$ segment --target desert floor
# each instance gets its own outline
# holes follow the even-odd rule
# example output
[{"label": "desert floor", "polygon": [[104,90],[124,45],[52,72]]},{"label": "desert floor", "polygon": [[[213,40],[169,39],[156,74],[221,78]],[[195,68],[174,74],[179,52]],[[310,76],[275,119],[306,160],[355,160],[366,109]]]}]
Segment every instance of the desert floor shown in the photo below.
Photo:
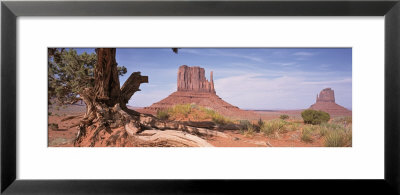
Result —
[{"label": "desert floor", "polygon": [[[244,134],[238,130],[217,130],[224,133],[228,136],[224,137],[215,136],[201,137],[204,139],[215,147],[323,147],[323,138],[313,134],[313,142],[304,142],[300,140],[301,133],[301,129],[296,129],[298,130],[288,132],[271,138],[261,133],[256,133],[249,135]],[[73,142],[77,132],[77,127],[74,125],[79,123],[83,116],[85,109],[85,105],[73,105],[58,109],[53,108],[49,108],[48,124],[53,124],[58,124],[58,128],[53,128],[49,125],[48,132],[48,147],[73,147]],[[254,111],[259,114],[258,118],[262,118],[264,120],[278,119],[280,115],[285,114],[290,116],[290,120],[297,121],[301,119],[301,110],[286,110],[282,111]],[[139,111],[143,110],[140,108],[130,108]]]}]

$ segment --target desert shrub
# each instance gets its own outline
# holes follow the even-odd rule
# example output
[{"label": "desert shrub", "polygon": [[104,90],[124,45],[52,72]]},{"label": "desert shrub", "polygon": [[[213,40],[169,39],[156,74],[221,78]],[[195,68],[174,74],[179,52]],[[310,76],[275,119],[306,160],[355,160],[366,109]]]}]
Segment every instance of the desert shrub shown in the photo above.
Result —
[{"label": "desert shrub", "polygon": [[256,132],[256,128],[255,125],[253,125],[250,121],[246,120],[239,120],[238,123],[240,124],[238,124],[240,132],[246,136],[251,136]]},{"label": "desert shrub", "polygon": [[48,116],[51,116],[52,114],[52,112],[48,112]]},{"label": "desert shrub", "polygon": [[195,107],[200,110],[200,111],[205,113],[205,118],[211,118],[213,122],[220,125],[224,125],[227,124],[232,123],[232,121],[226,117],[213,110],[212,109],[199,106]]},{"label": "desert shrub", "polygon": [[158,110],[157,112],[157,116],[156,114],[157,118],[158,118],[162,120],[166,120],[169,119],[170,115],[169,116],[169,111],[167,110]]},{"label": "desert shrub", "polygon": [[313,130],[312,126],[304,126],[301,133],[301,140],[305,142],[312,142],[313,140],[312,141],[312,136],[314,129]]},{"label": "desert shrub", "polygon": [[247,125],[246,129],[247,129],[244,133],[245,136],[251,136],[255,133],[256,129],[254,125],[250,123],[248,124]]},{"label": "desert shrub", "polygon": [[281,115],[280,114],[280,119],[284,120],[289,119],[289,116],[285,114]]},{"label": "desert shrub", "polygon": [[322,111],[312,110],[309,109],[302,112],[301,115],[304,121],[304,123],[309,124],[314,124],[312,125],[320,124],[324,122],[328,122],[330,119],[330,115],[327,113]]},{"label": "desert shrub", "polygon": [[203,107],[199,107],[200,110],[208,115],[212,115],[216,112],[214,110],[209,108]]},{"label": "desert shrub", "polygon": [[329,132],[329,129],[325,126],[320,126],[319,131],[320,136],[322,137],[326,136]]},{"label": "desert shrub", "polygon": [[285,121],[281,120],[272,120],[267,122],[261,127],[260,132],[261,132],[268,136],[274,135],[276,133],[285,133],[289,130],[287,130],[285,125],[286,125]]},{"label": "desert shrub", "polygon": [[57,131],[59,127],[58,124],[54,123],[49,123],[48,126],[49,129],[52,130]]},{"label": "desert shrub", "polygon": [[333,130],[335,131],[331,131],[325,136],[324,141],[324,145],[327,147],[342,147],[346,145],[346,136],[344,132],[339,130],[340,131]]},{"label": "desert shrub", "polygon": [[174,105],[170,111],[171,112],[175,115],[176,114],[180,114],[185,116],[186,117],[188,116],[192,109],[192,105],[190,104],[176,104],[178,105]]},{"label": "desert shrub", "polygon": [[239,120],[239,128],[243,130],[247,130],[247,127],[252,124],[247,120]]},{"label": "desert shrub", "polygon": [[261,132],[268,136],[270,136],[274,134],[275,132],[275,131],[271,123],[266,123],[261,127],[260,132]]},{"label": "desert shrub", "polygon": [[238,123],[239,130],[243,133],[246,131],[247,131],[248,126],[252,125],[251,124],[248,120],[239,120]]},{"label": "desert shrub", "polygon": [[346,141],[346,146],[352,146],[352,128],[350,125],[350,127],[345,129]]},{"label": "desert shrub", "polygon": [[256,132],[260,132],[262,127],[266,124],[265,123],[261,118],[257,121],[257,123],[253,125],[255,129]]},{"label": "desert shrub", "polygon": [[295,123],[290,123],[290,124],[286,126],[286,129],[289,131],[295,131],[299,129],[299,124]]},{"label": "desert shrub", "polygon": [[343,117],[338,117],[333,119],[332,122],[333,123],[347,125],[352,124],[352,116],[347,116]]},{"label": "desert shrub", "polygon": [[217,124],[223,125],[226,124],[230,123],[231,121],[225,117],[220,114],[215,112],[211,117],[213,122]]},{"label": "desert shrub", "polygon": [[324,123],[320,125],[319,126],[319,132],[320,136],[324,137],[324,145],[327,147],[340,147],[351,146],[352,144],[352,131],[351,126],[347,126],[343,124],[329,123]]}]

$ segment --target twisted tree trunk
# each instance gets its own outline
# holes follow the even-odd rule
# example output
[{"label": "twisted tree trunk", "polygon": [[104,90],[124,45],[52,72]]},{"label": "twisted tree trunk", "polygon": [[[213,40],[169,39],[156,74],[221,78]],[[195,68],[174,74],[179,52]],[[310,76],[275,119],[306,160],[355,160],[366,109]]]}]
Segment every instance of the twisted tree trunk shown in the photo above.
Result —
[{"label": "twisted tree trunk", "polygon": [[[156,145],[175,146],[211,146],[199,137],[187,135],[183,132],[192,133],[198,133],[198,131],[175,122],[167,122],[161,121],[152,116],[139,113],[128,109],[126,105],[134,93],[138,91],[141,83],[148,83],[148,76],[141,76],[140,72],[133,72],[120,89],[117,65],[115,57],[116,52],[116,48],[99,48],[95,50],[98,58],[94,73],[95,84],[94,88],[86,88],[80,95],[86,105],[86,112],[83,119],[78,126],[78,132],[77,137],[74,143],[75,146],[137,146],[152,146]],[[144,130],[152,130],[143,133]],[[170,130],[161,132],[158,130]]]}]

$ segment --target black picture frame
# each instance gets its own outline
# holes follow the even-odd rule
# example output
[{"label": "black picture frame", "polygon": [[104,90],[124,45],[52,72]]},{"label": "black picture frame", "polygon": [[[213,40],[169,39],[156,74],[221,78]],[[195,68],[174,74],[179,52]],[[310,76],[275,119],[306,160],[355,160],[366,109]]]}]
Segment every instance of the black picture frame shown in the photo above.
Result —
[{"label": "black picture frame", "polygon": [[[365,193],[394,194],[400,194],[400,182],[399,178],[400,166],[399,158],[400,136],[399,132],[400,122],[400,87],[400,0],[349,0],[335,1],[313,0],[296,0],[226,1],[195,1],[176,0],[172,1],[25,1],[1,1],[1,192],[5,194],[210,194],[254,194],[272,192],[282,194],[296,194],[304,192],[308,194],[361,194]],[[17,67],[16,62],[17,42],[16,38],[17,30],[16,21],[18,16],[165,16],[385,16],[385,141],[385,175],[383,180],[24,180],[16,179],[16,129]]]}]

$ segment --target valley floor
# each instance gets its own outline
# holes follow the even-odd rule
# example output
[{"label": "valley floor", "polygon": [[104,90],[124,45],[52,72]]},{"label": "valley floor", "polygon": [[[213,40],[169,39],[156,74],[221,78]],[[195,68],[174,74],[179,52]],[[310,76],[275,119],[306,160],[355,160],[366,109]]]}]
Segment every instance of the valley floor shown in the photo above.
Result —
[{"label": "valley floor", "polygon": [[[199,136],[215,147],[324,147],[324,137],[317,133],[311,134],[311,141],[303,141],[301,137],[302,135],[302,129],[307,126],[302,124],[298,124],[297,129],[293,129],[284,133],[276,133],[272,136],[268,136],[263,133],[258,132],[246,133],[242,130],[213,130],[218,131],[226,135],[227,136]],[[77,129],[76,125],[82,119],[85,108],[85,105],[72,105],[58,110],[53,108],[49,108],[48,124],[49,122],[48,135],[48,147],[73,147],[73,142],[77,133]],[[270,120],[279,119],[280,115],[284,114],[289,115],[291,123],[299,123],[301,116],[300,117],[301,110],[293,110],[291,111],[288,110],[284,111],[254,111],[259,116],[249,120],[255,122],[257,117],[267,121]],[[137,108],[133,108],[139,112],[143,109]]]}]

